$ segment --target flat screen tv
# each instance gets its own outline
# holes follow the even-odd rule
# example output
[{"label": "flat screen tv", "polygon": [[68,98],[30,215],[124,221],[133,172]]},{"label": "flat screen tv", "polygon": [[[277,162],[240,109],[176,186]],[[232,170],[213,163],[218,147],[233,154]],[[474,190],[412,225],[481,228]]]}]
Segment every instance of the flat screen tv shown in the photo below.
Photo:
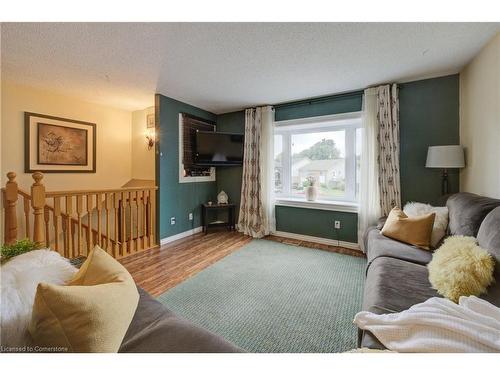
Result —
[{"label": "flat screen tv", "polygon": [[223,166],[242,165],[243,161],[243,154],[244,138],[243,134],[228,133],[204,131],[197,131],[194,150],[195,150],[194,155],[195,164],[201,166]]}]

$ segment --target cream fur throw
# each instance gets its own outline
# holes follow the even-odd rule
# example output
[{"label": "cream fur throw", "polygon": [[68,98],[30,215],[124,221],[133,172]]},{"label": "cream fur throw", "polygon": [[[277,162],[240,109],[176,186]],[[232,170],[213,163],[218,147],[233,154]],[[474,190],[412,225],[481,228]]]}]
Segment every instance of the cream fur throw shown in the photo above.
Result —
[{"label": "cream fur throw", "polygon": [[486,291],[487,287],[493,282],[494,260],[488,252],[477,245],[475,237],[455,236],[451,236],[446,239],[439,249],[434,252],[432,260],[427,266],[429,273],[429,280],[434,288],[443,296],[457,303],[461,296],[478,296]]},{"label": "cream fur throw", "polygon": [[1,343],[3,347],[22,347],[30,344],[30,337],[27,329],[31,319],[33,304],[37,286],[40,282],[44,282],[62,285],[71,279],[77,270],[69,261],[54,251],[46,250],[35,250],[15,257],[0,267],[1,277]]},{"label": "cream fur throw", "polygon": [[448,225],[448,207],[434,207],[428,204],[415,202],[408,202],[403,209],[404,213],[410,217],[413,216],[419,216],[431,213],[436,213],[431,238],[431,247],[436,249],[436,247],[444,236],[445,236]]}]

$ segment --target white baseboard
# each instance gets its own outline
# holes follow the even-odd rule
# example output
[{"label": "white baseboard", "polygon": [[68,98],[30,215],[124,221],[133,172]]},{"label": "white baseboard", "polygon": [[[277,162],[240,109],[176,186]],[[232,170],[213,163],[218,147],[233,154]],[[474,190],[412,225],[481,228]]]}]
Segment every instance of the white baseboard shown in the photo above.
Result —
[{"label": "white baseboard", "polygon": [[175,235],[160,239],[160,245],[163,245],[183,238],[202,232],[203,228],[204,227],[200,226],[195,228],[184,232],[179,233]]},{"label": "white baseboard", "polygon": [[312,236],[280,231],[276,231],[272,233],[272,234],[277,236],[305,241],[314,242],[322,244],[335,246],[339,246],[350,249],[356,250],[360,250],[359,244],[350,242],[343,241],[339,241],[320,237],[316,237]]}]

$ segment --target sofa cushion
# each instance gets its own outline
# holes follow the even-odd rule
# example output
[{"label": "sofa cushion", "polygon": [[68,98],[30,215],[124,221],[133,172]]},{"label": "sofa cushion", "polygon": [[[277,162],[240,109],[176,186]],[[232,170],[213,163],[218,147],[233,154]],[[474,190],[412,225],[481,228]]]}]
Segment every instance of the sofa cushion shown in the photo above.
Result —
[{"label": "sofa cushion", "polygon": [[451,235],[459,235],[476,237],[480,226],[483,220],[489,212],[500,205],[500,200],[481,196],[470,193],[458,193],[449,197],[447,201],[447,206],[449,210],[449,231]]},{"label": "sofa cushion", "polygon": [[220,337],[177,316],[143,290],[138,288],[140,297],[138,307],[127,332],[120,347],[119,352],[162,353],[191,353],[242,352],[242,350]]},{"label": "sofa cushion", "polygon": [[432,288],[428,278],[428,272],[425,266],[397,259],[385,257],[379,257],[373,261],[368,272],[365,285],[363,304],[363,310],[375,312],[373,308],[380,308],[396,312],[399,312],[435,296],[440,296]]},{"label": "sofa cushion", "polygon": [[497,306],[500,306],[500,207],[497,207],[490,212],[485,218],[480,227],[478,232],[477,239],[480,246],[488,251],[495,259],[495,266],[494,277],[496,282],[487,289],[487,294],[481,297]]},{"label": "sofa cushion", "polygon": [[[389,257],[379,257],[374,259],[368,271],[365,286],[362,310],[380,314],[399,312],[407,309],[415,304],[423,302],[432,297],[438,296],[436,292],[432,289],[428,279],[428,273],[425,266]],[[384,349],[384,347],[370,332],[364,331],[360,333],[360,339],[359,346],[375,349]]]},{"label": "sofa cushion", "polygon": [[486,216],[481,225],[478,232],[477,239],[480,246],[488,250],[488,251],[495,259],[497,263],[497,266],[500,266],[500,206],[494,209]]},{"label": "sofa cushion", "polygon": [[371,228],[368,232],[366,238],[367,260],[367,268],[369,268],[371,263],[376,259],[380,257],[390,257],[424,265],[430,262],[432,258],[432,252],[427,251],[389,238],[381,234],[379,230],[375,228]]}]

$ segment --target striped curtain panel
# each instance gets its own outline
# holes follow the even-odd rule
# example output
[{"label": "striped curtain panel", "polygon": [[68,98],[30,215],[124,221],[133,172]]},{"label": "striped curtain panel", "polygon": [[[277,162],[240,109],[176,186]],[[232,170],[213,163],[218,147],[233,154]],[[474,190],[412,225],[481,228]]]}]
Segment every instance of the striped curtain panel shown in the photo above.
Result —
[{"label": "striped curtain panel", "polygon": [[401,207],[400,176],[400,163],[399,159],[400,149],[399,116],[399,109],[398,88],[396,84],[391,85],[385,85],[377,87],[377,98],[378,102],[377,117],[379,128],[379,133],[377,138],[378,146],[378,156],[379,182],[381,213],[383,216],[387,216],[391,209],[396,206]]},{"label": "striped curtain panel", "polygon": [[239,231],[256,238],[260,238],[270,233],[273,229],[273,221],[272,188],[273,184],[271,163],[273,162],[272,152],[273,138],[273,111],[270,106],[246,109],[245,114],[245,130],[242,187],[238,226]]}]

